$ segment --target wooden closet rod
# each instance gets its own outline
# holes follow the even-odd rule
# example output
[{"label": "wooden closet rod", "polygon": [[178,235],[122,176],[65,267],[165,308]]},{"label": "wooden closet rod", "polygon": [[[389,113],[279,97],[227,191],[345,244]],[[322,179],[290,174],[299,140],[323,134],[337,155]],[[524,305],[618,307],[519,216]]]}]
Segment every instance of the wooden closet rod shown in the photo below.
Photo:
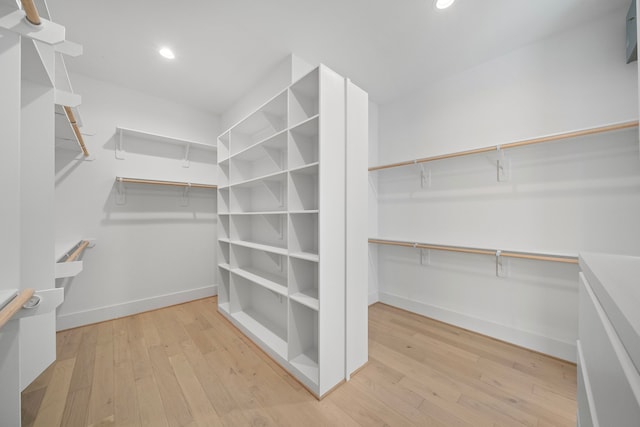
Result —
[{"label": "wooden closet rod", "polygon": [[70,124],[71,124],[73,130],[79,145],[85,157],[89,157],[89,153],[86,147],[82,136],[78,127],[77,122],[73,113],[70,107],[64,105],[64,109]]},{"label": "wooden closet rod", "polygon": [[498,145],[446,154],[428,157],[407,161],[371,167],[368,169],[370,172],[380,170],[428,162],[438,160],[494,151],[501,149],[513,148],[518,147],[535,144],[562,140],[577,137],[591,135],[636,127],[640,126],[638,121],[627,122],[604,126],[582,130],[535,138]]},{"label": "wooden closet rod", "polygon": [[167,181],[155,180],[141,179],[131,178],[117,177],[117,182],[128,183],[148,184],[153,185],[161,185],[172,186],[185,187],[204,188],[217,189],[218,185],[181,182]]},{"label": "wooden closet rod", "polygon": [[10,302],[0,311],[0,328],[2,328],[22,307],[34,294],[34,289],[29,288],[24,290],[18,295]]},{"label": "wooden closet rod", "polygon": [[77,247],[67,258],[64,262],[71,262],[75,261],[84,250],[91,243],[88,241],[81,241],[77,246]]},{"label": "wooden closet rod", "polygon": [[33,0],[21,0],[22,5],[26,15],[28,22],[34,25],[41,25],[41,19],[38,12],[37,8],[35,5]]},{"label": "wooden closet rod", "polygon": [[499,256],[534,260],[578,264],[578,257],[565,256],[567,257],[544,254],[528,253],[509,251],[501,251],[489,249],[484,249],[463,247],[442,245],[437,245],[421,243],[376,239],[369,239],[368,242],[374,244],[408,247],[422,249],[429,249],[456,252],[479,254],[484,255]]}]

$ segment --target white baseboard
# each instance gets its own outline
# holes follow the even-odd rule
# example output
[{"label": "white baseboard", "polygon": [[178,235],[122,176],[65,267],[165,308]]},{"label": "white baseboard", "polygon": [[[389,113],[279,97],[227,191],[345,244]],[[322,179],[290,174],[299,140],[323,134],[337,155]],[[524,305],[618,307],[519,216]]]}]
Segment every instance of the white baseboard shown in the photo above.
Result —
[{"label": "white baseboard", "polygon": [[157,309],[190,301],[217,295],[217,285],[204,286],[205,287],[156,296],[98,308],[72,313],[57,316],[56,328],[58,331],[109,320]]},{"label": "white baseboard", "polygon": [[379,294],[376,290],[375,292],[370,292],[368,295],[368,305],[371,305],[376,303],[380,301]]},{"label": "white baseboard", "polygon": [[576,363],[577,357],[577,348],[575,342],[567,342],[525,331],[520,330],[507,326],[447,309],[415,301],[389,293],[379,292],[380,302],[415,313],[488,336],[561,359]]}]

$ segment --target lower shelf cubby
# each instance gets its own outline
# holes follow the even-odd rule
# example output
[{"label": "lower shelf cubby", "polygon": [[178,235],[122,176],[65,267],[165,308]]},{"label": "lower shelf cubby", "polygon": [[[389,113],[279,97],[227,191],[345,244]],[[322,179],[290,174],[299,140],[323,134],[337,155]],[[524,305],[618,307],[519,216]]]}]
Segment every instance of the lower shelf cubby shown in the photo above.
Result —
[{"label": "lower shelf cubby", "polygon": [[223,266],[219,266],[218,269],[219,276],[218,297],[218,305],[224,312],[229,313],[229,302],[230,280],[230,273],[228,269]]},{"label": "lower shelf cubby", "polygon": [[317,311],[319,309],[318,290],[318,264],[317,262],[294,258],[290,258],[289,271],[289,280],[290,298],[297,302]]},{"label": "lower shelf cubby", "polygon": [[298,303],[294,301],[290,301],[289,314],[289,361],[291,365],[314,384],[318,384],[319,379],[318,362],[318,312]]},{"label": "lower shelf cubby", "polygon": [[245,331],[253,336],[267,348],[274,352],[281,358],[287,358],[287,298],[254,283],[243,277],[231,274],[230,301],[230,315]]},{"label": "lower shelf cubby", "polygon": [[291,213],[290,218],[289,249],[292,254],[307,254],[317,256],[318,254],[318,213]]},{"label": "lower shelf cubby", "polygon": [[251,281],[257,285],[284,296],[288,294],[287,287],[287,259],[286,255],[277,254],[233,244],[231,246],[231,271],[236,275]]},{"label": "lower shelf cubby", "polygon": [[287,248],[287,222],[286,213],[264,213],[266,214],[244,215],[232,215],[230,225],[231,239],[261,244],[283,248]]}]

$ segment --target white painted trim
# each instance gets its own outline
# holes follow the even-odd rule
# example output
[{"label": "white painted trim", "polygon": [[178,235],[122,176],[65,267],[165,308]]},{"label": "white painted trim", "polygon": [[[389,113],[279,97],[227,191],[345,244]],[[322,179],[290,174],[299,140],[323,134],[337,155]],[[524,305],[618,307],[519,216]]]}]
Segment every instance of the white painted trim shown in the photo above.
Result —
[{"label": "white painted trim", "polygon": [[375,291],[374,292],[370,292],[368,295],[368,305],[372,305],[380,301],[379,292]]},{"label": "white painted trim", "polygon": [[577,348],[575,342],[567,342],[556,339],[517,329],[504,325],[471,316],[444,308],[410,300],[406,298],[383,292],[379,292],[380,302],[415,313],[488,336],[506,342],[575,363],[577,359]]},{"label": "white painted trim", "polygon": [[218,285],[211,285],[200,288],[193,289],[131,301],[125,303],[112,305],[58,316],[56,324],[58,331],[118,318],[165,307],[216,295],[217,291]]}]

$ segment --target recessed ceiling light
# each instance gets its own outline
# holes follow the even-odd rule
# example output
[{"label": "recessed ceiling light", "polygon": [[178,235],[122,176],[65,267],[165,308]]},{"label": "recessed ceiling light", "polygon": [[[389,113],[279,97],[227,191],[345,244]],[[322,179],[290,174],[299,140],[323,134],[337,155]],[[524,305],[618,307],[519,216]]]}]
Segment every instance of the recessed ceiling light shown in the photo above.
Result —
[{"label": "recessed ceiling light", "polygon": [[439,9],[445,9],[449,7],[453,4],[455,0],[436,0],[435,3],[436,8]]},{"label": "recessed ceiling light", "polygon": [[159,50],[159,54],[165,58],[168,59],[173,59],[176,57],[175,56],[172,50],[167,47],[164,47]]}]

